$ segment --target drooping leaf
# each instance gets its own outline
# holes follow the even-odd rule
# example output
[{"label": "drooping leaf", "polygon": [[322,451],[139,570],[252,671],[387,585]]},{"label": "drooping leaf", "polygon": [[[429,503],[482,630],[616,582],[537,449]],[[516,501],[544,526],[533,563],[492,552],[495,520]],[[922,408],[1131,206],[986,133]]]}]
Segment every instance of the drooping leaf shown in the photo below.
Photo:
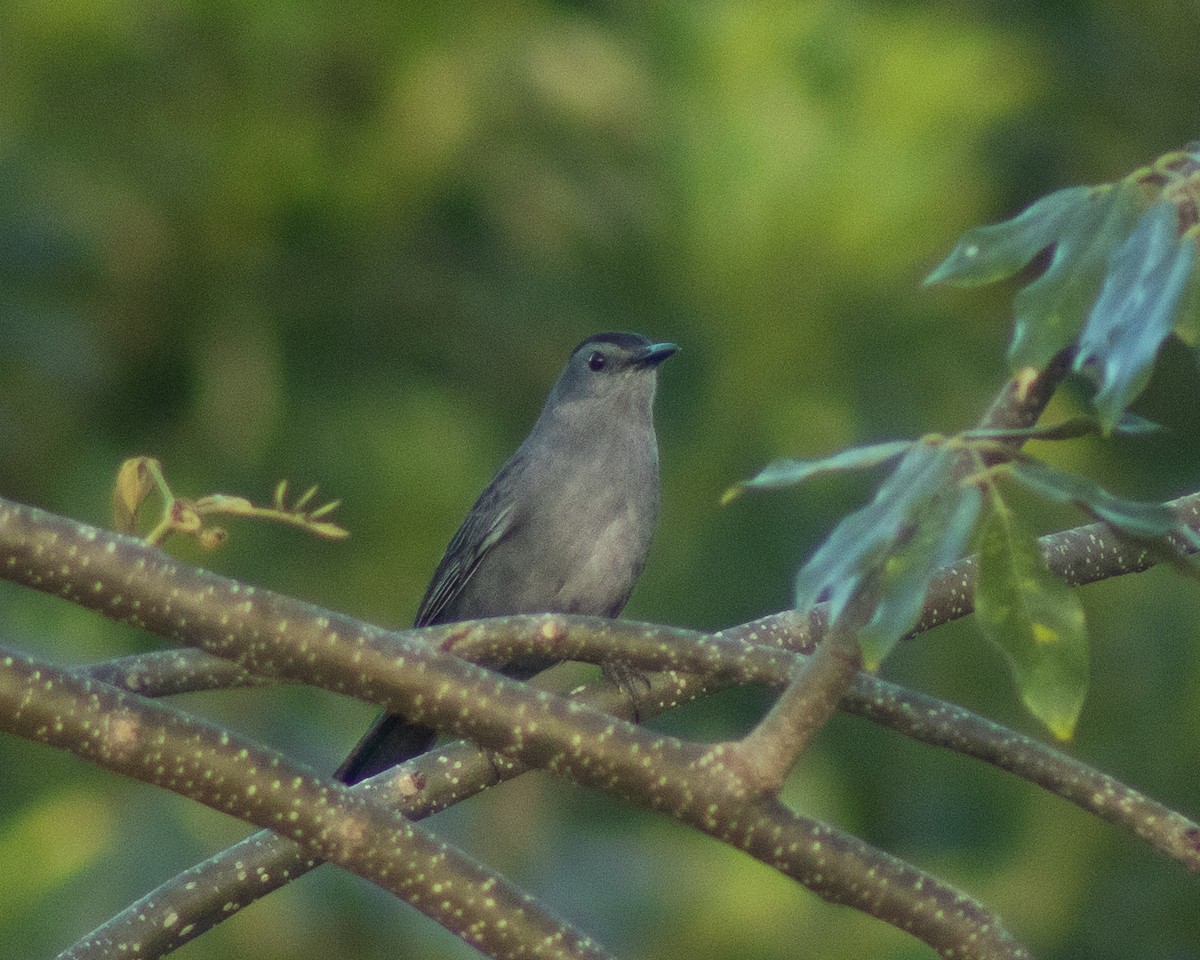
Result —
[{"label": "drooping leaf", "polygon": [[795,606],[801,610],[809,608],[826,588],[831,591],[830,621],[836,621],[846,603],[874,562],[882,558],[888,546],[898,538],[914,505],[931,496],[948,470],[950,458],[943,446],[919,444],[912,447],[869,504],[844,518],[798,573],[795,588]]},{"label": "drooping leaf", "polygon": [[881,443],[850,448],[828,457],[815,460],[801,461],[786,459],[772,462],[752,478],[740,482],[729,488],[722,497],[722,503],[728,503],[746,490],[775,489],[797,484],[819,474],[870,468],[899,458],[905,454],[914,442],[905,440]]},{"label": "drooping leaf", "polygon": [[1063,222],[1063,233],[1056,243],[1048,266],[1042,276],[1019,291],[1014,300],[1014,326],[1008,357],[1014,370],[1027,366],[1041,368],[1076,338],[1097,295],[1110,258],[1131,230],[1141,210],[1140,196],[1134,183],[1123,183],[1096,188],[1080,213]]},{"label": "drooping leaf", "polygon": [[1075,187],[1057,191],[1043,198],[1012,219],[996,224],[973,228],[964,234],[948,257],[926,277],[925,284],[948,283],[959,286],[983,285],[1012,275],[1029,263],[1039,252],[1060,238],[1067,225],[1083,213],[1091,200],[1094,188]]},{"label": "drooping leaf", "polygon": [[[1087,478],[1054,469],[1039,461],[1023,456],[1011,465],[1011,475],[1025,486],[1053,499],[1076,504],[1097,518],[1106,521],[1126,537],[1137,542],[1160,561],[1171,565],[1177,572],[1200,581],[1200,568],[1187,554],[1200,552],[1200,535],[1185,523],[1166,505],[1125,499],[1112,494]],[[1182,551],[1170,539],[1174,536],[1188,542],[1191,551]]]},{"label": "drooping leaf", "polygon": [[931,580],[938,571],[962,557],[972,537],[981,511],[982,499],[978,487],[973,484],[959,484],[951,481],[924,503],[914,504],[908,520],[912,530],[911,536],[888,555],[880,573],[878,601],[872,618],[859,635],[864,664],[870,670],[876,669],[898,641],[912,629],[920,615]]},{"label": "drooping leaf", "polygon": [[1162,199],[1151,206],[1112,257],[1102,287],[1079,340],[1074,369],[1096,368],[1100,385],[1094,402],[1107,432],[1148,381],[1160,345],[1173,328],[1181,296],[1196,265],[1196,245],[1192,237],[1178,237],[1178,209],[1170,200]]},{"label": "drooping leaf", "polygon": [[1200,345],[1200,267],[1196,265],[1200,228],[1195,225],[1200,176],[1200,145],[1195,141],[1114,183],[1061,190],[1044,198],[1010,221],[969,231],[926,283],[949,282],[964,285],[985,283],[1014,273],[1042,250],[1051,250],[1044,273],[1016,294],[1009,357],[1012,368],[1041,368],[1063,350],[1077,344],[1076,370],[1094,370],[1098,384],[1096,405],[1105,434],[1111,431],[1123,411],[1145,385],[1162,342],[1172,330],[1193,347]]},{"label": "drooping leaf", "polygon": [[829,590],[831,624],[837,621],[852,596],[869,583],[873,587],[877,607],[861,636],[867,666],[874,667],[896,641],[913,627],[934,571],[957,558],[969,537],[979,510],[977,490],[954,482],[955,454],[942,443],[915,443],[869,504],[844,519],[797,575],[795,599],[797,609],[808,609],[824,591]]},{"label": "drooping leaf", "polygon": [[1164,429],[1162,425],[1127,410],[1118,419],[1112,428],[1112,432],[1126,436],[1139,436],[1158,432]]},{"label": "drooping leaf", "polygon": [[1026,707],[1059,739],[1070,739],[1083,704],[1088,686],[1088,650],[1083,609],[1077,594],[1048,571],[1034,537],[1021,528],[1007,506],[993,495],[989,519],[983,528],[979,545],[979,568],[975,591],[976,618],[986,637],[1004,652],[1019,694]]}]

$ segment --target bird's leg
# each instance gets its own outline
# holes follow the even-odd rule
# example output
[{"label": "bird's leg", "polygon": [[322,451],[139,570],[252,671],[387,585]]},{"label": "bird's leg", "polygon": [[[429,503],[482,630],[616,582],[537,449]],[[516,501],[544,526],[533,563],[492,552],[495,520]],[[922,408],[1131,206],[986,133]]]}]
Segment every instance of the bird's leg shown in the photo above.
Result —
[{"label": "bird's leg", "polygon": [[604,678],[616,686],[629,698],[632,711],[631,721],[637,725],[641,720],[641,711],[639,707],[639,686],[647,692],[651,689],[651,685],[646,674],[622,663],[611,662],[602,664],[601,668]]}]

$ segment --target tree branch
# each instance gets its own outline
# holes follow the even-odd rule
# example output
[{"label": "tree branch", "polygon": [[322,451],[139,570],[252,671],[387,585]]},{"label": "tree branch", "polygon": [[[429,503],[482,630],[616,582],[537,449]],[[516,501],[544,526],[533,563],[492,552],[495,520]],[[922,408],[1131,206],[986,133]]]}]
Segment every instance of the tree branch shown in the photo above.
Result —
[{"label": "tree branch", "polygon": [[[977,957],[1023,955],[993,915],[940,882],[849,837],[839,844],[829,829],[795,817],[778,806],[760,807],[750,819],[747,789],[719,750],[653,735],[582,705],[530,689],[472,666],[423,642],[425,637],[440,637],[439,648],[453,647],[486,625],[459,625],[390,634],[333,613],[184,566],[135,541],[0,501],[0,569],[5,575],[108,615],[238,660],[249,669],[371,699],[504,749],[505,755],[670,813],[699,829],[740,846],[834,902],[849,902],[910,932],[937,948]],[[912,893],[956,908],[912,912]],[[563,618],[530,618],[543,626],[561,623]],[[512,716],[524,716],[523,724],[513,727]]]},{"label": "tree branch", "polygon": [[279,684],[270,678],[255,674],[231,660],[223,659],[193,648],[178,648],[131,655],[85,666],[76,671],[100,682],[150,698],[156,698],[185,693],[238,688],[258,688]]},{"label": "tree branch", "polygon": [[[1191,870],[1200,870],[1200,826],[1112,778],[1031,738],[958,707],[861,673],[841,704],[842,708],[930,745],[954,750],[994,765],[1053,792],[1120,827],[1127,828]],[[237,911],[321,864],[293,842],[264,829],[164,883],[61,954],[59,960],[117,956],[117,945],[140,942],[146,957],[160,956],[195,938]],[[497,764],[494,757],[468,742],[457,742],[438,749],[360,785],[395,802],[411,820],[419,820],[526,770],[516,763]],[[638,708],[644,719],[708,692],[702,678],[660,673],[647,677],[648,689],[639,691]],[[632,716],[632,700],[611,684],[586,688],[581,694],[596,706],[615,715]],[[764,639],[760,628],[748,626],[728,631]],[[773,618],[774,627],[794,615],[790,612]],[[108,952],[88,953],[100,943]],[[624,624],[610,625],[619,634]]]},{"label": "tree branch", "polygon": [[171,791],[254,824],[280,831],[318,857],[336,863],[392,892],[486,954],[499,958],[540,943],[558,943],[555,955],[583,960],[608,956],[588,938],[546,913],[500,878],[365,793],[351,791],[207,721],[188,716],[181,711],[0,648],[0,729],[66,750],[107,769]]},{"label": "tree branch", "polygon": [[[1150,840],[1163,851],[1195,869],[1196,825],[1098,772],[1026,738],[946,704],[883,708],[889,702],[874,685],[883,683],[861,675],[843,706],[919,738],[987,760],[1041,785]],[[597,660],[628,647],[635,652],[630,660],[678,668],[704,655],[716,681],[681,674],[655,676],[653,691],[639,700],[643,715],[656,705],[663,709],[730,682],[770,681],[773,668],[785,669],[790,660],[762,659],[763,644],[809,651],[824,632],[824,610],[819,606],[809,617],[788,610],[714,635],[715,644],[696,643],[701,635],[674,629],[599,620],[592,630],[558,631],[524,623],[523,632],[545,641],[547,631],[561,656]],[[1158,562],[1157,555],[1121,541],[1106,524],[1093,524],[1042,538],[1042,547],[1053,572],[1075,585],[1147,569]],[[416,787],[407,809],[432,812],[496,781],[496,770],[485,754],[462,743],[436,754],[415,775],[383,776],[389,795]],[[143,691],[164,683],[161,693],[253,682],[241,667],[191,651],[167,651],[143,656],[98,666],[111,680],[123,675]],[[936,578],[917,629],[924,630],[970,613],[974,564],[970,558]],[[316,863],[288,841],[271,842],[260,833],[244,843],[260,858],[251,861],[243,887],[266,893],[255,872],[284,881]],[[455,651],[471,657],[486,649],[499,659],[525,649],[544,649],[519,638],[523,627],[514,621],[500,631],[468,630],[450,644]],[[1195,529],[1200,529],[1199,493],[1173,502],[1178,514]],[[605,710],[615,713],[622,699],[603,690],[590,693]],[[758,647],[752,654],[732,654],[721,639]],[[217,858],[202,867],[206,876],[220,876],[221,865]],[[505,777],[525,769],[510,760],[498,772]],[[11,577],[16,565],[11,556],[0,565],[0,574]],[[184,676],[151,680],[154,672],[168,675],[177,667]],[[144,901],[138,911],[153,926]],[[241,848],[235,858],[245,863],[249,851]],[[217,907],[231,899],[223,893],[214,900]],[[945,724],[929,721],[935,708]],[[174,895],[167,910],[178,912]],[[136,939],[145,940],[145,923]]]},{"label": "tree branch", "polygon": [[955,705],[861,674],[840,706],[847,711],[885,725],[916,740],[977,758],[1044,788],[1083,809],[1152,843],[1157,849],[1193,871],[1200,871],[1200,824],[1155,801],[1109,775],[1025,735]]}]

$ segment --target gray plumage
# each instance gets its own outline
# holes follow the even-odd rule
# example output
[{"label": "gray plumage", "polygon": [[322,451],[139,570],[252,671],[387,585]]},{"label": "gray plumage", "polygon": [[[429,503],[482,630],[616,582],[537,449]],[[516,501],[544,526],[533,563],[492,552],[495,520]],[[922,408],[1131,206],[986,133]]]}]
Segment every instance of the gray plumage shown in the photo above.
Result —
[{"label": "gray plumage", "polygon": [[[632,333],[601,333],[576,346],[528,436],[480,496],[447,548],[430,582],[414,623],[420,626],[514,614],[553,612],[615,617],[622,611],[644,566],[657,519],[659,500],[658,454],[652,412],[658,365],[678,349],[674,344],[653,342]],[[436,735],[430,728],[409,723],[398,714],[383,714],[334,774],[342,782],[353,784],[428,749]],[[502,668],[507,675],[524,680],[552,663],[547,657],[525,657]]]}]

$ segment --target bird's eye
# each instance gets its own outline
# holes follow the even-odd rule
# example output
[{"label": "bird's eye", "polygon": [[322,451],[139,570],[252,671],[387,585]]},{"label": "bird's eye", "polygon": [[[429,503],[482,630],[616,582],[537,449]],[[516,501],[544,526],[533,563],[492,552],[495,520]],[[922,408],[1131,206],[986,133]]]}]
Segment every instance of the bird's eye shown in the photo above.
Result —
[{"label": "bird's eye", "polygon": [[590,370],[597,372],[603,370],[607,363],[607,359],[605,355],[598,351],[593,351],[589,356],[587,362]]}]

